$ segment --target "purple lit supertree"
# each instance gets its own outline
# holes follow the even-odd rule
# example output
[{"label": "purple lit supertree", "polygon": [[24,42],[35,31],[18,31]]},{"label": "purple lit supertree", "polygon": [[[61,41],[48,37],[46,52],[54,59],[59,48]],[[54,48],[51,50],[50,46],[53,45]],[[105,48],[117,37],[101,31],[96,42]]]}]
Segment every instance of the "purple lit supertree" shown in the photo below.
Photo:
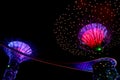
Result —
[{"label": "purple lit supertree", "polygon": [[[1,80],[15,80],[16,76],[17,72],[18,74],[19,64],[21,63],[29,59],[29,58],[25,56],[26,55],[31,55],[32,54],[32,50],[29,45],[23,42],[19,41],[13,41],[9,42],[7,46],[10,47],[8,48],[5,48],[5,51],[9,58],[9,63],[8,61],[7,70],[6,68],[5,72],[3,76],[3,79]],[[25,54],[25,55],[23,55],[18,52],[24,53],[22,54]],[[10,48],[11,48],[12,49],[8,49]],[[15,50],[12,50],[13,49]]]},{"label": "purple lit supertree", "polygon": [[97,63],[101,62],[102,61],[108,61],[109,62],[110,60],[111,66],[112,64],[115,68],[117,65],[117,61],[113,58],[106,57],[102,58],[99,58],[94,60],[82,62],[73,63],[73,65],[72,66],[82,71],[90,72],[94,72],[94,70],[93,66]]},{"label": "purple lit supertree", "polygon": [[120,75],[119,74],[117,71],[116,67],[117,65],[117,61],[113,58],[107,57],[103,57],[105,58],[99,58],[94,60],[82,62],[75,63],[71,63],[71,66],[78,69],[82,71],[89,72],[93,74],[93,80],[119,80]]}]

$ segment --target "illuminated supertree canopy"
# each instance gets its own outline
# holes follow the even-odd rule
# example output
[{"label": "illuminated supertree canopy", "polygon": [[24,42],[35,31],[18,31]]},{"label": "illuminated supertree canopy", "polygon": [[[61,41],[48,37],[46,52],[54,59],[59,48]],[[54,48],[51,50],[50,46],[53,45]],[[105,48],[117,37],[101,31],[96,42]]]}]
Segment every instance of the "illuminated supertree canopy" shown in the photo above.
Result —
[{"label": "illuminated supertree canopy", "polygon": [[[32,54],[32,50],[29,45],[23,42],[19,41],[12,41],[8,43],[8,45],[9,47],[14,49],[27,55],[31,55]],[[28,59],[25,57],[25,56],[14,51],[9,49],[5,49],[6,52],[9,57],[9,58],[13,58],[14,57],[15,59],[15,56],[20,63]]]},{"label": "illuminated supertree canopy", "polygon": [[102,24],[96,23],[92,23],[90,24],[89,24],[85,26],[81,29],[80,30],[78,34],[78,38],[80,42],[80,44],[86,45],[90,47],[91,48],[95,48],[93,47],[100,46],[96,49],[98,50],[102,50],[101,49],[100,45],[101,47],[103,42],[106,43],[110,42],[107,40],[110,40],[110,35],[107,30],[106,27],[105,28]]},{"label": "illuminated supertree canopy", "polygon": [[[3,79],[1,80],[15,80],[16,76],[17,72],[18,74],[19,64],[21,63],[29,59],[27,58],[29,57],[24,56],[27,55],[31,55],[32,54],[32,50],[29,45],[21,41],[13,41],[9,42],[7,46],[9,47],[6,47],[4,46],[6,54],[9,56],[9,61],[7,67],[3,76]],[[22,53],[24,54],[19,54]]]},{"label": "illuminated supertree canopy", "polygon": [[[109,49],[120,44],[120,30],[118,22],[120,20],[119,17],[115,17],[118,16],[119,16],[119,1],[117,0],[111,1],[113,0],[106,0],[102,1],[92,0],[75,0],[74,3],[69,4],[63,11],[63,13],[59,15],[60,16],[56,19],[54,31],[56,38],[57,43],[62,49],[71,53],[74,55],[84,56],[92,58],[94,58],[98,56],[100,57],[102,54],[102,56],[109,55],[108,52]],[[114,4],[116,5],[113,5]]]}]

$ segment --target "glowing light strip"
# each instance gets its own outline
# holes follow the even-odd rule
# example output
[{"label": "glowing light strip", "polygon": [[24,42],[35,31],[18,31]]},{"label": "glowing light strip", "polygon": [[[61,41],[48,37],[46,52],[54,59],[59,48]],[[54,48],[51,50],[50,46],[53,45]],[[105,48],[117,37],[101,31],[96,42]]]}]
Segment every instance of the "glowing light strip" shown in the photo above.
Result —
[{"label": "glowing light strip", "polygon": [[109,61],[113,64],[111,65],[114,65],[115,68],[117,64],[117,62],[114,58],[104,57],[106,58],[101,58],[90,61],[83,62],[77,63],[73,63],[74,67],[82,71],[91,72],[93,72],[93,67],[92,66],[96,63],[102,61]]},{"label": "glowing light strip", "polygon": [[10,47],[3,44],[0,44],[0,46],[4,47],[5,48],[10,49],[22,55],[23,55],[32,60],[46,64],[48,64],[53,66],[62,67],[60,68],[65,68],[73,70],[79,70],[79,69],[66,66],[65,66],[51,62],[44,61],[39,59],[37,59],[33,57],[31,57],[31,56],[18,51],[18,50],[15,49]]},{"label": "glowing light strip", "polygon": [[21,52],[19,52],[19,51],[12,48],[3,44],[0,44],[2,46],[5,48],[7,48],[17,52],[22,55],[25,55],[26,57],[31,59],[32,60],[46,64],[52,65],[55,66],[69,69],[74,70],[81,70],[82,71],[93,72],[93,71],[92,65],[95,63],[102,61],[111,61],[111,62],[115,67],[117,65],[117,61],[113,58],[106,57],[104,58],[100,58],[95,60],[89,61],[78,63],[70,63],[75,66],[73,67],[64,66],[62,65],[50,62],[45,61],[38,59],[35,58],[30,56],[30,55],[25,54]]}]

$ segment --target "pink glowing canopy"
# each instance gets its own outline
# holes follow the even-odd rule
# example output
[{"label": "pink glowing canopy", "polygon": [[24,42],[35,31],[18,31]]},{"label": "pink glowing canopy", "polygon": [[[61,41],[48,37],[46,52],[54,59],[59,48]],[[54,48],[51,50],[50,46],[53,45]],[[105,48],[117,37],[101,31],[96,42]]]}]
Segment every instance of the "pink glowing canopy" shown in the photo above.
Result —
[{"label": "pink glowing canopy", "polygon": [[91,47],[93,47],[97,45],[100,45],[102,42],[104,38],[104,32],[102,30],[95,28],[93,29],[87,30],[82,36],[82,41],[87,45]]},{"label": "pink glowing canopy", "polygon": [[78,38],[82,43],[83,44],[84,44],[92,48],[97,46],[100,45],[101,45],[101,44],[104,40],[107,35],[107,31],[108,32],[106,28],[106,27],[101,24],[97,23],[91,23],[93,24],[89,24],[85,26],[81,29],[79,33]]},{"label": "pink glowing canopy", "polygon": [[12,48],[18,51],[20,51],[18,52],[14,51],[10,49],[6,48],[5,49],[6,52],[10,59],[11,58],[12,59],[13,58],[18,59],[16,60],[20,63],[29,59],[24,55],[20,54],[19,52],[22,52],[23,54],[30,55],[32,54],[32,50],[30,46],[27,44],[21,41],[12,41],[8,43],[8,47]]}]

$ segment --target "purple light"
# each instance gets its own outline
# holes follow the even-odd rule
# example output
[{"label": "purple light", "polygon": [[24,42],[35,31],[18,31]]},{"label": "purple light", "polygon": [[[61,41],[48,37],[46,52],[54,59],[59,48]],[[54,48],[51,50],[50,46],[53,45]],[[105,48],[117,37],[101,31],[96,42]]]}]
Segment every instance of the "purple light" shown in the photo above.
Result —
[{"label": "purple light", "polygon": [[[19,41],[12,41],[8,43],[8,46],[17,50],[20,52],[25,53],[23,54],[31,55],[32,53],[32,48],[31,50],[30,46],[23,42]],[[6,52],[9,57],[10,58],[14,58],[18,59],[18,62],[22,62],[26,60],[28,60],[26,59],[28,58],[23,55],[9,49],[5,49]]]},{"label": "purple light", "polygon": [[83,62],[79,63],[73,63],[73,66],[78,69],[82,71],[89,72],[93,72],[93,65],[98,62],[103,61],[110,61],[115,68],[117,64],[117,61],[115,59],[107,57],[104,58],[101,58],[90,61]]}]

